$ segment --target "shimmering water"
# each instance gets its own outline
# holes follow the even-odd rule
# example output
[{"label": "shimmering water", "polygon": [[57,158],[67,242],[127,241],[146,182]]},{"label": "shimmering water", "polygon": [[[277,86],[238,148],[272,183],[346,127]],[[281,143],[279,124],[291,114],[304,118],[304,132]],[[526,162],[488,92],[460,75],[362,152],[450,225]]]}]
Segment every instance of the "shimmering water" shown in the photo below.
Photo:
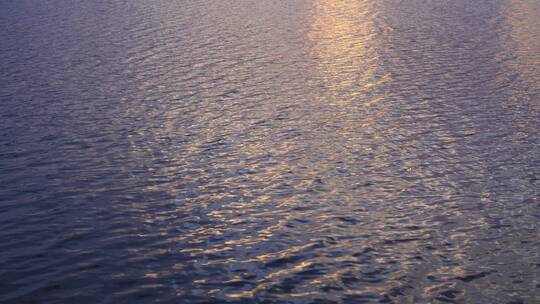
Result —
[{"label": "shimmering water", "polygon": [[336,0],[238,1],[132,0],[59,1],[3,0],[0,9],[0,303],[540,303],[540,0]]}]

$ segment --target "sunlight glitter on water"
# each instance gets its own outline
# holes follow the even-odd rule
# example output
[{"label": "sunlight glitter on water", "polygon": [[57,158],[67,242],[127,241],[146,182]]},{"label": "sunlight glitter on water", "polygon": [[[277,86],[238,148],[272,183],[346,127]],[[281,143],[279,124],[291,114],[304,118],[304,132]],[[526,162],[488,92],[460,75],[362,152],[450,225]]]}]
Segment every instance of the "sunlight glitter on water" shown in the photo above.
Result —
[{"label": "sunlight glitter on water", "polygon": [[464,1],[324,0],[260,1],[98,1],[74,2],[25,0],[0,3],[0,275],[0,303],[146,303],[150,302],[181,303],[539,303],[540,140],[539,3],[531,0]]}]

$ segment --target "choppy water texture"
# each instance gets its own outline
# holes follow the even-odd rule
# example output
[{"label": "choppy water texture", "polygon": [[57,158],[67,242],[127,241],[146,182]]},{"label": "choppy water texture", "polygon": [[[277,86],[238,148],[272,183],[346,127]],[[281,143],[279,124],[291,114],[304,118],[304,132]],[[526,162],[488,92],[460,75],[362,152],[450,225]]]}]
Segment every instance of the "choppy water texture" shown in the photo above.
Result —
[{"label": "choppy water texture", "polygon": [[0,302],[8,303],[540,303],[540,2],[536,0],[335,0],[239,1],[129,0],[63,1],[3,0],[0,9]]}]

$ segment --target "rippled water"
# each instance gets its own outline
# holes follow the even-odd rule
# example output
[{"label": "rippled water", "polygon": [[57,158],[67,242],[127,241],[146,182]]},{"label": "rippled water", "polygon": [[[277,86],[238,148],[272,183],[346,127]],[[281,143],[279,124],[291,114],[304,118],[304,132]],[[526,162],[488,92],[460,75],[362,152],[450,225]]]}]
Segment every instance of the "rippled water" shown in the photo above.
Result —
[{"label": "rippled water", "polygon": [[444,303],[540,303],[540,2],[536,0],[341,0],[235,1],[133,0],[59,1],[0,1],[0,303]]}]

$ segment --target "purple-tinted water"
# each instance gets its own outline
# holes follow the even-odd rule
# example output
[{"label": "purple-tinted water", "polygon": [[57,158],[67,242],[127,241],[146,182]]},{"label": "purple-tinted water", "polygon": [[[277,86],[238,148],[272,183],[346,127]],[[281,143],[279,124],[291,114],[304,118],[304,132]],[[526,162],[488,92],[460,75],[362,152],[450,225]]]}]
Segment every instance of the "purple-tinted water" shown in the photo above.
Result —
[{"label": "purple-tinted water", "polygon": [[65,1],[0,1],[0,303],[491,303],[540,303],[540,2],[536,0],[341,0],[239,1],[127,0]]}]

